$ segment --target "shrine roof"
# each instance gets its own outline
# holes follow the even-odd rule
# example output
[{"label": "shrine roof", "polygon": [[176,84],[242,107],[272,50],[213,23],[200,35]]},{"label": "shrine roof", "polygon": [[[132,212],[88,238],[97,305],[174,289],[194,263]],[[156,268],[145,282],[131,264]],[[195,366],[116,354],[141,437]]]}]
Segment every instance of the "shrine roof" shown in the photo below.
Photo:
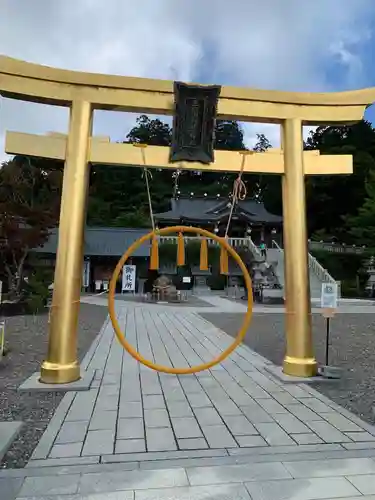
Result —
[{"label": "shrine roof", "polygon": [[[121,228],[99,227],[86,227],[84,239],[84,256],[113,256],[120,257],[130,245],[140,237],[149,232],[152,229],[135,229]],[[56,254],[58,239],[58,229],[52,229],[49,238],[43,246],[34,249],[34,252],[50,254]],[[136,257],[148,257],[150,250],[149,242],[146,242],[132,254]]]},{"label": "shrine roof", "polygon": [[[171,221],[184,219],[208,222],[215,222],[227,217],[230,211],[230,203],[227,198],[209,197],[196,198],[188,197],[181,197],[176,199],[171,199],[171,210],[161,213],[154,214],[157,221]],[[235,214],[250,222],[261,223],[271,223],[278,224],[282,223],[282,217],[271,213],[267,211],[263,203],[260,203],[254,200],[246,200],[238,202],[235,208]]]}]

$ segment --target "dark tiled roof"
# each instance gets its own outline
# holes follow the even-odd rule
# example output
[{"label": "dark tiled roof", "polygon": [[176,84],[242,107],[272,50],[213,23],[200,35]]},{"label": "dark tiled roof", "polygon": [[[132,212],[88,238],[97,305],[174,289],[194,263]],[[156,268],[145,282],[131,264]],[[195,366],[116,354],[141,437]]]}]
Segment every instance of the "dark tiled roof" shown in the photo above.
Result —
[{"label": "dark tiled roof", "polygon": [[[222,198],[208,198],[180,198],[171,200],[171,210],[163,213],[155,214],[155,219],[161,221],[177,221],[181,219],[189,220],[206,221],[215,222],[228,216],[230,210],[228,206],[230,200]],[[274,224],[282,223],[282,217],[271,213],[267,211],[263,204],[252,200],[247,200],[243,201],[239,201],[235,210],[236,214],[243,217],[251,222],[276,223]]]},{"label": "dark tiled roof", "polygon": [[[151,230],[142,229],[108,228],[104,227],[87,227],[85,233],[85,241],[84,252],[85,256],[116,256],[120,257],[130,245],[140,237],[149,232]],[[43,253],[56,254],[58,237],[57,229],[53,229],[51,233],[50,237],[43,247],[37,248],[33,251]],[[133,253],[134,256],[143,257],[148,257],[150,245],[147,241]]]}]

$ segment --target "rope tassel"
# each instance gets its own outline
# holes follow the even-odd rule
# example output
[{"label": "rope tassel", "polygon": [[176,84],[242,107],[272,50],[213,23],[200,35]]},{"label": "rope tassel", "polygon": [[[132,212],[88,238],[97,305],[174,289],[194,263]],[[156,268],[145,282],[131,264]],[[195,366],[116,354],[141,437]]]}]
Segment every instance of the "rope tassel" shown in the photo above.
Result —
[{"label": "rope tassel", "polygon": [[220,274],[225,275],[227,275],[229,271],[229,258],[227,250],[222,245],[220,253]]},{"label": "rope tassel", "polygon": [[180,232],[178,236],[177,256],[177,266],[184,266],[185,264],[185,246],[184,241],[183,234]]},{"label": "rope tassel", "polygon": [[154,235],[152,238],[151,248],[150,257],[150,270],[158,270],[159,268],[159,253],[158,238]]},{"label": "rope tassel", "polygon": [[200,270],[203,271],[208,271],[208,247],[207,240],[206,238],[202,238],[200,248]]}]

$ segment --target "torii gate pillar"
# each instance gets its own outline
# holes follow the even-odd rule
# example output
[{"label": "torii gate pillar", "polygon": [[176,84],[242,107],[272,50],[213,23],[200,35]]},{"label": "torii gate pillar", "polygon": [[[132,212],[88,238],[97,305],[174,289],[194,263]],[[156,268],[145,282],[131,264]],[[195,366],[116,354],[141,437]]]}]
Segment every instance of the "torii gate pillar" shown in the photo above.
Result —
[{"label": "torii gate pillar", "polygon": [[303,142],[302,123],[300,119],[288,119],[283,123],[282,140],[284,150],[285,168],[285,173],[283,177],[283,204],[284,216],[283,220],[284,240],[284,260],[285,258],[284,269],[286,292],[286,342],[288,347],[283,366],[284,373],[291,375],[306,377],[314,375],[317,369],[317,364],[313,355],[311,305],[308,260],[306,217],[305,186],[303,162]]},{"label": "torii gate pillar", "polygon": [[74,100],[71,107],[68,139],[66,149],[66,157],[63,180],[60,214],[59,241],[56,258],[53,297],[51,314],[50,333],[47,356],[41,367],[41,381],[53,384],[72,382],[80,379],[80,367],[77,358],[77,332],[81,289],[84,234],[90,170],[88,166],[89,142],[92,130],[92,107],[90,102],[79,100]]}]

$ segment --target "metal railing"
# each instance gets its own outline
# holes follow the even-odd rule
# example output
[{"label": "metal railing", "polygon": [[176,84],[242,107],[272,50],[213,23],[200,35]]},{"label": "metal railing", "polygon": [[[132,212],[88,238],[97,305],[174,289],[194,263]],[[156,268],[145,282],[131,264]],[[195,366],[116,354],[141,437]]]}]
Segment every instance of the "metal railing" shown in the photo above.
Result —
[{"label": "metal railing", "polygon": [[[338,283],[329,273],[318,261],[314,256],[308,253],[308,266],[310,270],[314,273],[321,282]],[[280,253],[284,254],[284,251],[277,242],[273,240],[272,242],[272,246],[277,249]]]},{"label": "metal railing", "polygon": [[278,243],[274,240],[272,240],[272,247],[277,249],[278,250],[282,253],[284,252],[284,251]]},{"label": "metal railing", "polygon": [[[233,237],[232,238],[228,238],[228,242],[231,246],[236,247],[249,247],[249,238]],[[177,244],[177,236],[159,236],[159,240],[161,244],[166,243]],[[203,238],[200,236],[184,236],[184,238],[187,243],[192,242],[200,242]],[[208,245],[215,246],[220,245],[215,240],[211,239],[207,239]]]},{"label": "metal railing", "polygon": [[318,278],[321,282],[334,283],[336,283],[336,281],[323,266],[319,263],[317,259],[309,253],[308,254],[308,262],[309,268]]},{"label": "metal railing", "polygon": [[[314,256],[308,253],[308,264],[309,268],[321,282],[338,283],[323,266],[319,262]],[[254,255],[260,257],[261,255],[261,251],[257,245],[253,241],[250,237],[234,237],[232,238],[228,238],[228,243],[234,247],[245,247],[250,249]],[[341,252],[340,248],[345,248],[345,247],[316,242],[309,242],[309,248],[321,248],[330,251],[336,251]],[[177,236],[160,236],[160,244],[167,243],[177,244]],[[272,248],[277,249],[280,254],[280,259],[284,260],[284,249],[274,240],[272,240]],[[184,238],[188,242],[200,242],[202,238],[201,236],[188,236]],[[212,239],[208,239],[208,244],[214,246],[218,246],[218,243]],[[364,249],[357,247],[358,253]],[[336,250],[330,250],[331,248]]]},{"label": "metal railing", "polygon": [[342,244],[329,243],[321,241],[322,242],[314,241],[309,241],[308,243],[309,249],[316,250],[322,250],[334,253],[343,253],[360,254],[367,250],[365,246],[348,245]]},{"label": "metal railing", "polygon": [[[366,250],[366,246],[359,246],[313,241],[308,241],[308,248],[312,250],[323,250],[334,253],[350,253],[361,254]],[[254,254],[261,255],[261,252],[259,248],[253,241],[250,236],[246,237],[236,237],[228,238],[228,241],[231,246],[238,247],[247,247],[251,249]],[[177,236],[160,236],[160,243],[177,243]],[[188,241],[200,241],[202,237],[200,236],[183,236]],[[272,241],[272,246],[282,251],[283,249],[279,246],[275,240]],[[208,239],[208,245],[219,245],[216,241],[212,239]]]},{"label": "metal railing", "polygon": [[252,251],[253,255],[256,256],[261,257],[261,251],[259,247],[255,244],[251,238],[252,237],[247,237],[249,238],[244,238],[247,240],[247,244],[248,248]]}]

